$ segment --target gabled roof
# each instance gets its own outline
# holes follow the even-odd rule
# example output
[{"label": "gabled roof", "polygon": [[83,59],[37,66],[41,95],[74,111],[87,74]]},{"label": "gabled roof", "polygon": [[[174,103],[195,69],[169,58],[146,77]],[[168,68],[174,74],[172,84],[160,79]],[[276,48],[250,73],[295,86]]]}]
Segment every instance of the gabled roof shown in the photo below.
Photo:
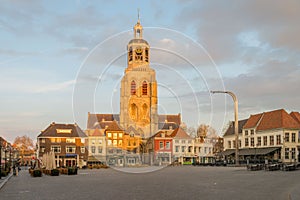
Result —
[{"label": "gabled roof", "polygon": [[125,132],[128,134],[130,134],[132,131],[134,134],[135,135],[140,135],[139,132],[133,127],[131,126],[128,128],[127,129]]},{"label": "gabled roof", "polygon": [[[224,136],[234,135],[234,131],[235,123],[234,121],[231,121],[229,125],[229,126],[224,134]],[[248,120],[249,121],[248,119],[247,119],[243,119],[245,120],[239,120],[238,123],[238,131],[240,135],[242,132],[243,127],[244,127]]]},{"label": "gabled roof", "polygon": [[263,114],[261,112],[260,114],[250,115],[250,117],[246,123],[243,128],[247,129],[249,128],[253,128],[257,125]]},{"label": "gabled roof", "polygon": [[158,115],[158,122],[160,123],[173,122],[179,126],[181,123],[181,117],[180,113],[177,115]]},{"label": "gabled roof", "polygon": [[116,122],[118,121],[113,121],[109,123],[107,129],[106,127],[106,131],[124,131],[122,127]]},{"label": "gabled roof", "polygon": [[113,120],[119,121],[119,115],[117,114],[96,114],[88,113],[87,128],[88,129],[92,129],[99,128],[99,124],[102,122],[111,121],[115,121]]},{"label": "gabled roof", "polygon": [[300,123],[292,116],[296,116],[298,114],[293,114],[289,115],[284,109],[278,109],[280,110],[276,110],[262,113],[254,115],[251,115],[248,121],[244,127],[245,128],[256,128],[257,131],[268,130],[281,128],[296,129],[300,129]]},{"label": "gabled roof", "polygon": [[174,130],[180,126],[174,122],[162,122],[164,123],[159,123],[158,125],[158,129],[165,130],[169,130],[170,128],[170,127]]},{"label": "gabled roof", "polygon": [[104,129],[100,129],[100,131],[97,127],[89,136],[95,137],[100,136],[104,136]]},{"label": "gabled roof", "polygon": [[38,137],[87,137],[85,133],[82,130],[77,124],[58,124],[54,122],[53,121],[43,132],[42,130]]},{"label": "gabled roof", "polygon": [[256,130],[268,130],[272,129],[283,128],[300,129],[300,124],[291,116],[283,109],[279,109],[281,110],[277,110],[269,112],[263,113],[262,119],[261,120],[258,125]]},{"label": "gabled roof", "polygon": [[163,137],[164,135],[164,138],[172,138],[172,134],[169,134],[168,131],[166,131],[160,130],[162,131],[158,131],[157,133],[150,137],[151,138],[159,137]]},{"label": "gabled roof", "polygon": [[299,124],[300,122],[300,113],[298,112],[291,112],[290,114]]},{"label": "gabled roof", "polygon": [[192,137],[187,134],[182,128],[178,128],[176,129],[175,129],[171,135],[171,137],[181,139],[192,139]]}]

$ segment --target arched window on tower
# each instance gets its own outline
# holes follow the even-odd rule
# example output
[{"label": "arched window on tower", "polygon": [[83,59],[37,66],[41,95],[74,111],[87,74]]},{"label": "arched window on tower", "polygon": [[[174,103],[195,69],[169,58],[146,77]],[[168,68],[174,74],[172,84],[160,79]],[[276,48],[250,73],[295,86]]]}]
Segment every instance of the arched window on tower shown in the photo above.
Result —
[{"label": "arched window on tower", "polygon": [[136,95],[136,86],[135,81],[131,81],[131,95]]},{"label": "arched window on tower", "polygon": [[145,61],[148,62],[149,62],[149,49],[147,47],[145,50]]},{"label": "arched window on tower", "polygon": [[129,62],[132,61],[133,57],[132,47],[130,47],[129,50],[128,54],[128,58]]},{"label": "arched window on tower", "polygon": [[147,95],[147,87],[148,85],[146,81],[144,81],[142,85],[142,95]]}]

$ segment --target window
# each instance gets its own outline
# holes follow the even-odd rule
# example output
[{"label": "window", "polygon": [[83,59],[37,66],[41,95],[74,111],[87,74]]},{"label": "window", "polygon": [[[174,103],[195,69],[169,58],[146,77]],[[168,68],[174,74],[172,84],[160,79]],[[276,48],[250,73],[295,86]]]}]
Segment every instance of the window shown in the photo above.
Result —
[{"label": "window", "polygon": [[51,151],[53,151],[55,153],[60,153],[61,151],[61,146],[55,145],[57,146],[51,146]]},{"label": "window", "polygon": [[91,151],[94,155],[96,147],[95,146],[91,146]]},{"label": "window", "polygon": [[121,146],[122,146],[122,140],[118,140],[118,145]]},{"label": "window", "polygon": [[117,140],[113,140],[113,146],[117,146],[117,142],[119,142]]},{"label": "window", "polygon": [[41,143],[45,143],[45,138],[41,138],[40,141]]},{"label": "window", "polygon": [[40,147],[40,152],[43,152],[41,153],[45,152],[45,147]]},{"label": "window", "polygon": [[248,130],[246,130],[245,133],[245,135],[248,135]]},{"label": "window", "polygon": [[100,145],[104,142],[103,141],[102,139],[99,139],[98,142]]},{"label": "window", "polygon": [[75,138],[67,138],[66,141],[66,143],[75,143]]},{"label": "window", "polygon": [[179,152],[179,146],[175,146],[175,152]]},{"label": "window", "polygon": [[289,133],[285,133],[285,142],[289,142]]},{"label": "window", "polygon": [[276,145],[280,145],[281,143],[281,135],[276,135]]},{"label": "window", "polygon": [[251,147],[254,147],[254,138],[252,136],[251,141]]},{"label": "window", "polygon": [[207,151],[207,147],[204,148],[204,152],[206,155]]},{"label": "window", "polygon": [[166,149],[170,149],[170,142],[168,140],[166,143]]},{"label": "window", "polygon": [[189,146],[188,148],[188,152],[191,153],[192,151],[192,146]]},{"label": "window", "polygon": [[185,144],[185,140],[182,140],[181,143],[184,144]]},{"label": "window", "polygon": [[228,148],[231,148],[231,141],[228,141]]},{"label": "window", "polygon": [[90,141],[92,142],[90,143],[95,144],[95,140],[94,139]]},{"label": "window", "polygon": [[285,159],[289,159],[289,148],[285,148]]},{"label": "window", "polygon": [[112,144],[112,140],[108,140],[107,142],[108,146],[111,146]]},{"label": "window", "polygon": [[175,140],[175,143],[178,144],[179,142],[179,140]]},{"label": "window", "polygon": [[291,142],[296,142],[296,133],[292,133],[292,137]]},{"label": "window", "polygon": [[117,139],[118,138],[118,134],[117,133],[113,133],[113,139]]},{"label": "window", "polygon": [[236,141],[234,139],[233,144],[233,148],[236,148]]},{"label": "window", "polygon": [[267,146],[267,136],[263,136],[263,142],[264,144],[262,145]]},{"label": "window", "polygon": [[135,81],[132,81],[131,84],[131,95],[136,95],[136,85]]},{"label": "window", "polygon": [[159,144],[159,148],[162,149],[163,149],[164,146],[162,141],[160,141]]},{"label": "window", "polygon": [[296,149],[295,148],[291,148],[291,159],[295,159],[296,151]]},{"label": "window", "polygon": [[119,135],[119,138],[122,138],[122,133],[117,134]]},{"label": "window", "polygon": [[66,149],[66,153],[75,153],[76,149],[76,147],[72,146],[67,146]]},{"label": "window", "polygon": [[144,81],[142,85],[142,93],[143,95],[147,95],[147,87],[148,85],[146,81]]},{"label": "window", "polygon": [[61,142],[61,138],[51,138],[50,141],[51,139],[51,143],[60,143]]},{"label": "window", "polygon": [[85,139],[83,138],[81,138],[81,143],[84,144],[85,144]]},{"label": "window", "polygon": [[251,131],[251,135],[254,135],[254,130],[252,129]]},{"label": "window", "polygon": [[102,152],[102,147],[98,147],[98,153],[101,154]]},{"label": "window", "polygon": [[128,57],[129,61],[132,61],[133,56],[132,53],[132,47],[129,48]]},{"label": "window", "polygon": [[81,153],[85,153],[85,146],[81,146]]},{"label": "window", "polygon": [[107,132],[107,137],[111,138],[112,136],[113,135],[109,132],[108,134]]},{"label": "window", "polygon": [[261,137],[257,137],[257,146],[261,146]]},{"label": "window", "polygon": [[270,136],[270,145],[274,145],[274,136]]},{"label": "window", "polygon": [[145,50],[145,61],[148,62],[149,62],[149,49],[147,47]]},{"label": "window", "polygon": [[245,138],[245,146],[248,147],[249,145],[249,139],[247,138]]},{"label": "window", "polygon": [[182,148],[182,152],[185,152],[185,148],[187,147],[183,146],[180,148]]},{"label": "window", "polygon": [[192,140],[188,140],[188,144],[191,144],[192,142]]}]

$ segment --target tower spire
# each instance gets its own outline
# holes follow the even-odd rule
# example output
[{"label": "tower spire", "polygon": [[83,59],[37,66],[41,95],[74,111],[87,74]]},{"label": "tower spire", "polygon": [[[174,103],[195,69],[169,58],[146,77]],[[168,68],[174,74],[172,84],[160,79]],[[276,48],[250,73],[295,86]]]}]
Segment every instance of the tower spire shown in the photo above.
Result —
[{"label": "tower spire", "polygon": [[140,9],[139,8],[137,9],[138,13],[138,23],[140,23]]}]

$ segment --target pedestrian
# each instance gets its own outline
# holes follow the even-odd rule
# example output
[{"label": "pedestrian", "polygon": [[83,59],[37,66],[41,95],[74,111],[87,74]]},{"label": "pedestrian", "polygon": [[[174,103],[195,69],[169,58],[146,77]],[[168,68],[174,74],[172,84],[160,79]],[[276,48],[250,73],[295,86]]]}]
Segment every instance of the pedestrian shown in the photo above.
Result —
[{"label": "pedestrian", "polygon": [[16,167],[17,166],[13,165],[13,174],[15,177],[17,173],[16,172]]}]

